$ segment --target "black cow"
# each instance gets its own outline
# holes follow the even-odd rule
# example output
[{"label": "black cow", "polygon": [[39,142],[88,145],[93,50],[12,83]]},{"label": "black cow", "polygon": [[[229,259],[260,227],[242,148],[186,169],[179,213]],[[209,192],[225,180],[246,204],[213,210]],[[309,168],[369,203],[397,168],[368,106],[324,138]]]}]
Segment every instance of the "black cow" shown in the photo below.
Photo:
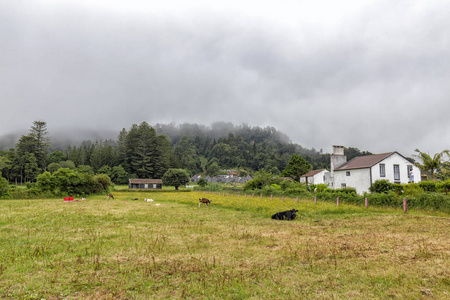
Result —
[{"label": "black cow", "polygon": [[296,216],[296,212],[298,212],[298,210],[294,209],[286,211],[276,213],[270,218],[277,220],[294,220]]}]

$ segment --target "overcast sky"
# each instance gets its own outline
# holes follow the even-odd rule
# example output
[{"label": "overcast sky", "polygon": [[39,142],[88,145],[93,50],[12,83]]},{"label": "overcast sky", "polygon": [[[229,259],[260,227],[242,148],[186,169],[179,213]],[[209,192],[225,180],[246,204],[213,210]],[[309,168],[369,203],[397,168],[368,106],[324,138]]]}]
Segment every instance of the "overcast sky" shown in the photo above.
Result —
[{"label": "overcast sky", "polygon": [[195,123],[207,125],[220,121],[257,126],[272,126],[289,136],[294,143],[330,152],[333,144],[355,147],[377,153],[395,151],[410,157],[416,148],[432,154],[450,148],[450,1],[430,0],[366,1],[362,0],[224,1],[199,0],[161,1],[137,0],[0,0],[0,136],[29,128],[36,119],[47,122],[50,133],[63,129],[79,128],[119,130],[146,121],[151,125],[158,123]]}]

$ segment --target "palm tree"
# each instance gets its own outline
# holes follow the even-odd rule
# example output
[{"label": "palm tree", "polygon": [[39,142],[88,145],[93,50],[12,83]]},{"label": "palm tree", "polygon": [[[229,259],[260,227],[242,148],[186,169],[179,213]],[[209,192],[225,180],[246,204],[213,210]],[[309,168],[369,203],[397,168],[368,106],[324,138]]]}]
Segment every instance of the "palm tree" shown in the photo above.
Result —
[{"label": "palm tree", "polygon": [[419,153],[415,156],[421,159],[423,164],[417,163],[415,165],[424,171],[429,171],[431,174],[433,182],[435,179],[435,171],[441,167],[441,165],[445,162],[444,159],[445,155],[450,156],[450,154],[449,150],[445,150],[439,153],[436,153],[432,158],[428,153],[422,152],[418,149],[414,150]]}]

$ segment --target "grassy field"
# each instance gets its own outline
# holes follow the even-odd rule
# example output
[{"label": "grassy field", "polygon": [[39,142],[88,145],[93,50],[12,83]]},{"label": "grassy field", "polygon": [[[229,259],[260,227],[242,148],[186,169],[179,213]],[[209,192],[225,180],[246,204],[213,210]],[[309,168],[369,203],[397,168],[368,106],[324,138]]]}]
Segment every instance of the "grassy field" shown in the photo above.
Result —
[{"label": "grassy field", "polygon": [[[211,195],[194,192],[188,193],[129,193],[124,191],[114,193],[116,200],[107,200],[102,196],[93,197],[83,201],[66,203],[59,199],[25,200],[0,200],[0,298],[9,299],[171,299],[176,298],[207,299],[450,299],[450,217],[445,214],[410,211],[405,215],[401,209],[379,209],[323,203],[290,200]],[[277,221],[269,219],[272,213],[293,208],[300,210],[296,221]],[[212,198],[212,205],[198,207],[198,197]],[[143,198],[152,198],[156,202],[144,202]]]}]

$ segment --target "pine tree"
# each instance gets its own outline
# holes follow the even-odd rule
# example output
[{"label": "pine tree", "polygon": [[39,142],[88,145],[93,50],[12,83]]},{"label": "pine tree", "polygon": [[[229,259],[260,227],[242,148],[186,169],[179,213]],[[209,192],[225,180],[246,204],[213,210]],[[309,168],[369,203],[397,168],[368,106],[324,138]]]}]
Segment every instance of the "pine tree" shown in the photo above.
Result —
[{"label": "pine tree", "polygon": [[35,139],[36,146],[34,154],[36,158],[38,166],[43,170],[45,170],[46,164],[46,160],[49,150],[49,139],[47,126],[46,122],[42,121],[34,121],[31,127],[29,135]]},{"label": "pine tree", "polygon": [[139,178],[153,178],[155,172],[156,144],[156,135],[155,130],[151,127],[145,122],[142,122],[139,126],[137,132],[138,137],[136,146],[134,151],[132,155],[132,159],[131,163],[135,171]]}]

